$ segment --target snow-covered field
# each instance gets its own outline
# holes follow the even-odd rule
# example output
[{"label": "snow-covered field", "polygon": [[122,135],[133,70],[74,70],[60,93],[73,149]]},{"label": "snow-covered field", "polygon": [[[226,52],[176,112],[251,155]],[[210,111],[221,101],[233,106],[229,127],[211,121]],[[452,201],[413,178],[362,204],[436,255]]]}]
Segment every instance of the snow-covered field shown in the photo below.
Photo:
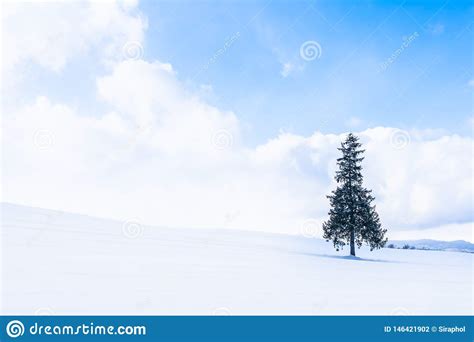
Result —
[{"label": "snow-covered field", "polygon": [[365,249],[358,250],[359,259],[346,258],[347,250],[338,253],[325,241],[303,237],[225,230],[166,229],[146,226],[138,236],[134,235],[135,224],[94,218],[78,215],[6,204],[2,204],[2,314],[197,314],[201,315],[224,314],[316,315],[395,314],[472,314],[473,254],[456,252],[387,249],[371,252]]}]

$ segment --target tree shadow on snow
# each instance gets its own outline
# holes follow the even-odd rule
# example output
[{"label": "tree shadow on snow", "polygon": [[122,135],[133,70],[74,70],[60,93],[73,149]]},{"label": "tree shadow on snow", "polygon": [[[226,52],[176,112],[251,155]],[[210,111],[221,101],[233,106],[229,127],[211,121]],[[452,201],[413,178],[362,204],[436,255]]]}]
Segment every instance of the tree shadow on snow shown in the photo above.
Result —
[{"label": "tree shadow on snow", "polygon": [[310,256],[327,258],[338,259],[346,260],[363,261],[370,262],[391,263],[401,263],[398,261],[387,260],[375,259],[362,258],[358,257],[349,255],[347,256],[336,255],[320,254],[313,253],[295,252],[295,254],[298,254]]}]

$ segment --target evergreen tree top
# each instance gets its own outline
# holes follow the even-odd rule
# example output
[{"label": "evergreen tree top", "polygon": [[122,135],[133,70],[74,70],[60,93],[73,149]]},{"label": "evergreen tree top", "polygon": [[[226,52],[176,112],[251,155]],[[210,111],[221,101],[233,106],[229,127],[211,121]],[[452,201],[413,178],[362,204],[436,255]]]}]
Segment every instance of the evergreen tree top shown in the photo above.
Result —
[{"label": "evergreen tree top", "polygon": [[339,169],[336,173],[335,179],[339,183],[362,184],[363,178],[362,173],[361,175],[362,167],[360,164],[365,157],[359,156],[366,151],[361,148],[361,144],[358,137],[351,133],[350,132],[347,136],[345,141],[341,143],[341,147],[337,149],[342,152],[342,157],[338,158],[337,162]]}]

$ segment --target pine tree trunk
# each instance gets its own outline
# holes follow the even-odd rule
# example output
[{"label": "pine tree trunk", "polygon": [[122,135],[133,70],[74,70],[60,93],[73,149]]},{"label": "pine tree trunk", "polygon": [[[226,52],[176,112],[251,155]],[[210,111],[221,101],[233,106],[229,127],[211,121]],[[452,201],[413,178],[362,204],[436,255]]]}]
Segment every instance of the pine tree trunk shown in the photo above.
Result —
[{"label": "pine tree trunk", "polygon": [[355,256],[355,238],[354,229],[351,230],[350,241],[350,254],[353,256]]}]

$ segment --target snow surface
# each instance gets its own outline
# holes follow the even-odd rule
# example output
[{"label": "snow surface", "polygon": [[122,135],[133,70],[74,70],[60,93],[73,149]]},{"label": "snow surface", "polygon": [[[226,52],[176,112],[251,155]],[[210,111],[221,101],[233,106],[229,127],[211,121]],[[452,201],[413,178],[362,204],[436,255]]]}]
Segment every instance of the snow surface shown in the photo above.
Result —
[{"label": "snow surface", "polygon": [[357,250],[359,258],[349,258],[347,249],[339,253],[323,240],[294,236],[226,230],[203,230],[144,227],[140,235],[132,239],[123,232],[124,222],[100,219],[79,215],[2,203],[2,314],[174,314],[291,315],[340,315],[371,314],[377,315],[404,314],[417,315],[472,314],[473,254],[456,252],[388,249],[371,252],[366,249]]}]

